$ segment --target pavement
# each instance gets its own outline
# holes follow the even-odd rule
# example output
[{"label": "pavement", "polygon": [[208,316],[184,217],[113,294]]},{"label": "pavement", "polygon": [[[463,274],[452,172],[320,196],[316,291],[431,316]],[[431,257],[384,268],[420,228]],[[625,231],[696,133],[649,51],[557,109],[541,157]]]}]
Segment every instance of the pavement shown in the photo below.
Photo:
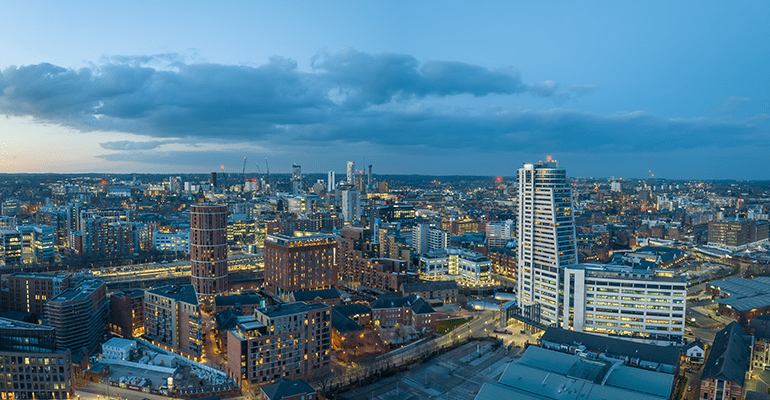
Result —
[{"label": "pavement", "polygon": [[491,341],[473,341],[447,353],[415,366],[406,371],[381,380],[371,385],[343,393],[337,398],[348,399],[372,399],[385,400],[398,399],[421,400],[425,399],[448,400],[473,399],[484,383],[497,381],[507,365],[520,355],[517,351],[507,354],[504,347],[492,351]]}]

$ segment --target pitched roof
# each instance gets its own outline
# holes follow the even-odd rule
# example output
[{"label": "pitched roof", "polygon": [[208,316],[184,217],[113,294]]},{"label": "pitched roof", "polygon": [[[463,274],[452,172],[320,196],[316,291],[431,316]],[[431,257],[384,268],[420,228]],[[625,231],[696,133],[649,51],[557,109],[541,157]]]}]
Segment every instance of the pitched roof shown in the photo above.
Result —
[{"label": "pitched roof", "polygon": [[703,368],[702,379],[711,379],[737,382],[740,386],[744,386],[745,380],[745,375],[749,364],[749,360],[751,349],[751,338],[735,320],[717,333],[708,358]]},{"label": "pitched roof", "polygon": [[340,294],[339,290],[335,289],[323,289],[321,290],[313,290],[299,291],[293,292],[293,296],[296,301],[309,301],[313,300],[317,298],[326,299],[331,299],[340,298]]},{"label": "pitched roof", "polygon": [[392,308],[411,307],[414,313],[421,314],[434,313],[435,311],[431,306],[417,295],[409,295],[411,296],[399,297],[382,297],[371,303],[370,304],[371,309],[383,309]]},{"label": "pitched roof", "polygon": [[686,351],[695,347],[705,350],[705,346],[704,343],[699,340],[695,340],[688,343],[684,348],[685,352]]},{"label": "pitched roof", "polygon": [[240,312],[229,308],[221,312],[215,314],[215,318],[217,330],[229,330],[234,328],[238,321],[238,317],[244,315]]},{"label": "pitched roof", "polygon": [[341,333],[363,330],[361,326],[354,321],[333,308],[331,313],[332,317],[332,327]]},{"label": "pitched roof", "polygon": [[333,308],[343,315],[348,316],[354,315],[367,314],[371,313],[371,309],[367,306],[359,303],[348,304],[335,306]]},{"label": "pitched roof", "polygon": [[754,335],[755,338],[765,339],[766,340],[770,339],[770,315],[763,315],[754,318],[748,323],[749,332]]},{"label": "pitched roof", "polygon": [[284,378],[281,378],[276,381],[273,384],[261,387],[262,392],[271,400],[280,400],[285,397],[304,394],[316,393],[316,390],[311,387],[305,380],[301,379],[292,380]]}]

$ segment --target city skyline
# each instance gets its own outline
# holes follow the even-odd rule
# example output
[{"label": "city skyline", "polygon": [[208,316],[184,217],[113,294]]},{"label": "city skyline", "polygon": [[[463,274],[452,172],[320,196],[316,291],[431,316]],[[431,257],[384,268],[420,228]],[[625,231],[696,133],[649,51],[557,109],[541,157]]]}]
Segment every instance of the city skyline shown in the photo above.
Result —
[{"label": "city skyline", "polygon": [[192,3],[182,16],[174,5],[7,5],[8,23],[0,28],[0,102],[0,167],[6,172],[208,173],[224,165],[227,173],[241,172],[243,157],[248,157],[247,173],[265,172],[268,157],[272,172],[287,173],[296,162],[308,173],[342,172],[347,160],[363,167],[372,163],[376,174],[472,175],[511,176],[524,163],[552,157],[569,166],[572,176],[643,178],[650,172],[663,179],[768,179],[763,154],[770,150],[767,77],[764,71],[770,57],[762,50],[770,29],[762,20],[770,5],[757,3],[739,6],[695,3],[629,5],[467,4],[458,3],[320,4],[301,2],[289,4],[237,4],[215,9],[206,3]]}]

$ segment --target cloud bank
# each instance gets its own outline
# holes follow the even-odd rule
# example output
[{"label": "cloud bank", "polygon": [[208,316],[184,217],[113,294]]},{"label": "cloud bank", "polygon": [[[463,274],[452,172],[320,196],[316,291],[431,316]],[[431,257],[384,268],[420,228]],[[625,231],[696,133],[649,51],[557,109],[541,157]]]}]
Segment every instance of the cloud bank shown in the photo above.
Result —
[{"label": "cloud bank", "polygon": [[369,144],[392,149],[472,149],[479,152],[501,151],[610,153],[615,152],[666,152],[703,146],[734,147],[750,142],[760,146],[770,146],[766,119],[751,119],[732,123],[702,119],[670,119],[639,112],[597,115],[564,108],[541,110],[483,111],[436,106],[434,101],[461,95],[476,97],[495,95],[551,97],[555,104],[564,104],[565,99],[581,97],[597,89],[597,85],[568,85],[563,88],[555,81],[525,82],[515,68],[493,69],[455,61],[420,61],[409,55],[386,53],[371,54],[345,48],[336,53],[320,52],[311,59],[312,72],[299,71],[294,60],[274,56],[266,65],[250,66],[189,62],[177,54],[129,57],[111,57],[89,67],[76,70],[48,64],[9,67],[0,73],[0,113],[15,116],[31,116],[42,122],[55,123],[85,131],[103,130],[133,133],[158,139],[144,142],[122,141],[99,143],[104,150],[148,153],[167,143],[214,141],[245,142],[280,146],[299,145],[329,147],[344,144]]}]

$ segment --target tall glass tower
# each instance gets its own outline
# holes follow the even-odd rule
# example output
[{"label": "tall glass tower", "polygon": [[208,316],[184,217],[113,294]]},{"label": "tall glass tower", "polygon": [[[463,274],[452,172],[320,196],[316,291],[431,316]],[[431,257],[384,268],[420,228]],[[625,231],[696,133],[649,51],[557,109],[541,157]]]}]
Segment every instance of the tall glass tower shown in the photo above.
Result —
[{"label": "tall glass tower", "polygon": [[517,296],[519,305],[530,318],[550,326],[562,326],[564,316],[559,314],[562,309],[563,295],[559,293],[562,285],[562,267],[577,263],[576,240],[574,221],[572,191],[567,181],[565,168],[559,168],[557,160],[551,161],[549,156],[549,161],[532,164],[526,164],[518,170],[518,223]]}]

